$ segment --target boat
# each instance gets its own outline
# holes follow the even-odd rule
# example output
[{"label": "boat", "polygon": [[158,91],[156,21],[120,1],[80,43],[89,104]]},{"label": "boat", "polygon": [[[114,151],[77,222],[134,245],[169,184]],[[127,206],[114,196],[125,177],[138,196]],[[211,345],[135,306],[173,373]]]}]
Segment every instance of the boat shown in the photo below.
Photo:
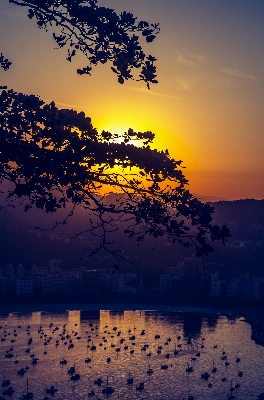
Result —
[{"label": "boat", "polygon": [[187,374],[188,373],[193,372],[193,368],[191,365],[190,367],[188,363],[188,367],[186,369]]},{"label": "boat", "polygon": [[136,390],[141,391],[144,389],[144,382],[141,382],[137,387],[136,385]]},{"label": "boat", "polygon": [[74,381],[75,381],[79,380],[81,376],[79,375],[81,374],[76,374],[72,376],[71,377],[70,379]]},{"label": "boat", "polygon": [[210,376],[211,375],[207,372],[203,372],[205,373],[201,374],[201,378],[207,380],[208,380],[208,379]]},{"label": "boat", "polygon": [[12,395],[15,391],[11,386],[9,387],[2,392],[3,395]]},{"label": "boat", "polygon": [[33,399],[33,395],[34,397],[33,393],[28,391],[28,378],[27,380],[27,393],[22,396],[21,399],[22,400],[28,400]]},{"label": "boat", "polygon": [[75,373],[75,366],[73,366],[69,368],[67,372],[69,373],[67,374],[71,374]]},{"label": "boat", "polygon": [[1,385],[1,386],[6,387],[4,386],[9,386],[10,384],[10,380],[8,379],[6,380],[4,376],[4,379]]},{"label": "boat", "polygon": [[130,373],[129,371],[129,376],[127,380],[127,384],[133,384],[133,376],[132,378]]},{"label": "boat", "polygon": [[23,368],[22,367],[19,371],[18,369],[17,375],[19,375],[23,376],[26,372],[27,371]]},{"label": "boat", "polygon": [[6,354],[5,353],[5,358],[10,358],[14,357],[14,354],[10,353]]},{"label": "boat", "polygon": [[94,384],[101,386],[100,385],[102,384],[103,380],[99,377],[98,379],[94,380]]},{"label": "boat", "polygon": [[46,388],[46,393],[49,393],[53,395],[54,394],[58,391],[57,390],[53,385],[48,388]]},{"label": "boat", "polygon": [[217,371],[217,369],[214,365],[214,358],[213,360],[213,364],[212,373],[216,373]]},{"label": "boat", "polygon": [[114,393],[115,389],[113,387],[109,386],[108,385],[108,376],[107,378],[107,387],[104,389],[102,391],[103,394],[110,394]]},{"label": "boat", "polygon": [[153,370],[150,368],[150,364],[149,366],[149,370],[148,368],[147,373],[149,375],[153,374]]}]

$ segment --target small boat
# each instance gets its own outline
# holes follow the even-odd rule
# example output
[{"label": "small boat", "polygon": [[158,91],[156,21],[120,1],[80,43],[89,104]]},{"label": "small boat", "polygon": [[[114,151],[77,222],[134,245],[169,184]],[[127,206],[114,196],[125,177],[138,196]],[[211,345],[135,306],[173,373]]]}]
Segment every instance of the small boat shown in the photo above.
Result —
[{"label": "small boat", "polygon": [[46,388],[46,393],[52,394],[52,395],[56,393],[57,391],[57,390],[53,385],[48,388]]},{"label": "small boat", "polygon": [[217,371],[217,369],[214,365],[214,358],[213,360],[213,364],[212,373],[216,373]]},{"label": "small boat", "polygon": [[5,353],[5,358],[13,358],[14,356],[14,354],[10,353],[6,354]]},{"label": "small boat", "polygon": [[72,376],[71,377],[70,379],[74,381],[75,381],[79,380],[81,376],[79,375],[81,374],[76,374]]},{"label": "small boat", "polygon": [[75,373],[75,366],[73,366],[69,368],[67,372],[69,373],[67,374],[71,374]]},{"label": "small boat", "polygon": [[190,367],[188,363],[188,367],[186,369],[187,374],[188,373],[193,372],[193,368],[191,365]]},{"label": "small boat", "polygon": [[113,387],[109,386],[108,385],[108,376],[107,378],[107,387],[104,389],[102,391],[103,394],[110,394],[114,393],[115,389]]},{"label": "small boat", "polygon": [[11,386],[9,387],[2,392],[3,395],[11,395],[15,392],[13,388]]},{"label": "small boat", "polygon": [[153,370],[150,368],[150,364],[149,366],[149,370],[148,368],[147,373],[149,375],[153,374]]},{"label": "small boat", "polygon": [[28,400],[33,399],[33,393],[28,391],[28,378],[27,380],[27,393],[22,396],[21,399],[22,400]]},{"label": "small boat", "polygon": [[144,389],[144,382],[141,382],[137,387],[136,385],[136,390],[141,391]]},{"label": "small boat", "polygon": [[130,384],[128,385],[133,384],[133,376],[132,378],[129,371],[129,376],[127,380],[127,384]]},{"label": "small boat", "polygon": [[208,380],[208,379],[210,376],[211,375],[207,372],[203,372],[205,373],[201,374],[201,378],[207,380]]},{"label": "small boat", "polygon": [[23,368],[22,367],[19,371],[18,369],[17,375],[19,375],[23,376],[26,372],[27,371]]},{"label": "small boat", "polygon": [[98,379],[94,380],[94,384],[101,386],[100,385],[102,384],[103,380],[99,377]]},{"label": "small boat", "polygon": [[6,380],[4,376],[4,379],[1,385],[1,386],[6,387],[4,386],[9,386],[10,384],[10,380],[8,379]]}]

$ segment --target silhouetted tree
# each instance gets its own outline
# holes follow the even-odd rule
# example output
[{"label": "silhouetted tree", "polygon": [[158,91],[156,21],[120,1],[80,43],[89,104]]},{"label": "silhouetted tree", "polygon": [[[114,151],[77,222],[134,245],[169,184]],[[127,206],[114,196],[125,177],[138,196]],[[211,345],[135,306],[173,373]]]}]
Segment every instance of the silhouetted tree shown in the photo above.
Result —
[{"label": "silhouetted tree", "polygon": [[[73,206],[82,205],[99,217],[95,225],[91,222],[90,230],[94,232],[99,229],[104,230],[106,225],[114,227],[114,222],[127,220],[129,226],[125,231],[130,237],[135,236],[140,242],[148,233],[156,238],[166,234],[171,242],[177,241],[186,246],[195,243],[197,250],[197,255],[208,254],[213,248],[205,242],[205,233],[210,232],[213,239],[225,239],[229,234],[228,228],[211,225],[213,209],[209,204],[203,204],[183,187],[187,182],[180,168],[183,161],[176,161],[165,151],[150,150],[149,144],[155,138],[152,132],[134,132],[131,128],[122,136],[123,142],[115,142],[121,138],[106,131],[98,133],[84,113],[66,109],[59,110],[54,103],[46,104],[36,96],[2,90],[0,97],[0,149],[0,176],[2,180],[7,180],[15,186],[9,191],[8,198],[26,198],[25,211],[34,205],[49,212],[53,212],[70,202]],[[109,205],[100,194],[112,191],[122,194],[117,201]],[[127,167],[134,168],[134,175],[125,171]],[[134,141],[143,143],[138,147],[130,142]],[[196,233],[189,225],[196,228]]]},{"label": "silhouetted tree", "polygon": [[[121,136],[104,131],[100,133],[92,126],[91,121],[84,113],[66,109],[58,109],[53,101],[48,105],[34,95],[27,95],[10,90],[3,90],[0,96],[0,181],[9,181],[12,187],[7,194],[8,201],[15,204],[17,199],[24,200],[26,212],[34,206],[51,214],[71,203],[72,209],[63,222],[71,215],[78,204],[84,207],[91,216],[87,230],[101,238],[100,246],[89,253],[93,254],[103,248],[111,253],[121,262],[122,256],[117,251],[112,249],[107,240],[108,233],[126,224],[125,234],[141,242],[147,234],[156,238],[166,235],[171,242],[178,242],[185,246],[195,245],[197,256],[206,255],[214,249],[206,242],[205,235],[209,232],[213,240],[221,239],[224,244],[230,232],[226,226],[221,227],[211,224],[214,209],[208,204],[203,204],[185,189],[186,180],[181,169],[182,161],[177,161],[170,157],[168,151],[152,150],[149,145],[153,140],[155,135],[151,132],[136,132],[131,128]],[[91,65],[110,60],[113,64],[112,70],[117,74],[119,83],[132,77],[132,68],[141,68],[139,79],[149,83],[156,83],[155,76],[154,56],[146,57],[142,50],[135,32],[141,32],[148,42],[152,41],[159,29],[157,24],[151,25],[144,21],[136,23],[136,19],[132,14],[125,12],[118,16],[113,10],[97,6],[97,1],[61,0],[10,0],[11,3],[29,7],[29,18],[37,17],[38,27],[46,29],[53,24],[62,31],[52,34],[60,47],[68,46],[68,61],[72,58],[78,49],[84,53],[90,62],[89,66],[77,71],[79,74],[90,73]],[[118,194],[112,204],[108,204],[105,194],[113,191]]]}]

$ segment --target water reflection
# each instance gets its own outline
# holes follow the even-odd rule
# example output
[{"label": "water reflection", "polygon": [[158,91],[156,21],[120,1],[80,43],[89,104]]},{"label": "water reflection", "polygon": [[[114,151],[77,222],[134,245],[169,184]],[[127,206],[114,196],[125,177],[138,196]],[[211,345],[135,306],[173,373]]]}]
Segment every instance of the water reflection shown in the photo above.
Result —
[{"label": "water reflection", "polygon": [[212,314],[207,314],[206,319],[207,317],[207,324],[208,328],[212,330],[212,331],[216,328],[218,321],[218,320],[220,316],[217,314],[216,314],[210,313]]},{"label": "water reflection", "polygon": [[[108,398],[102,391],[106,386],[106,378],[116,391],[108,397],[114,400],[152,399],[157,400],[181,400],[191,395],[200,400],[225,400],[230,393],[230,381],[239,385],[234,393],[239,400],[255,400],[258,394],[264,391],[264,384],[262,380],[264,369],[263,365],[264,349],[251,341],[251,330],[248,324],[239,320],[234,316],[215,315],[211,314],[144,311],[90,311],[70,310],[61,312],[36,312],[24,314],[13,313],[0,315],[0,374],[10,380],[15,392],[12,398],[18,400],[25,392],[27,378],[29,381],[30,391],[34,392],[34,400],[43,400],[46,394],[45,390],[53,384],[57,390],[53,400],[66,399],[80,400],[88,397],[88,393],[95,392],[93,399]],[[210,375],[207,380],[200,377],[207,370]],[[23,375],[19,375],[18,370],[29,367]],[[94,383],[99,377],[103,380],[101,386]],[[133,377],[133,383],[127,384],[128,377]],[[70,379],[77,374],[81,375],[79,379]],[[187,366],[192,367],[192,371],[186,373]],[[75,373],[69,373],[70,367],[74,367]],[[224,350],[228,359],[222,359]],[[214,365],[217,370],[214,374],[211,371]],[[191,338],[191,345],[185,340]],[[6,354],[13,354],[9,359]],[[241,361],[236,362],[238,355]],[[242,370],[242,376],[237,375]],[[68,363],[61,363],[64,359]]]},{"label": "water reflection", "polygon": [[93,320],[95,322],[99,322],[100,318],[101,311],[99,310],[94,311],[88,310],[82,310],[80,313],[80,321]]},{"label": "water reflection", "polygon": [[185,313],[187,312],[183,313],[183,333],[186,338],[194,339],[198,339],[201,335],[202,323],[202,314],[198,313]]}]

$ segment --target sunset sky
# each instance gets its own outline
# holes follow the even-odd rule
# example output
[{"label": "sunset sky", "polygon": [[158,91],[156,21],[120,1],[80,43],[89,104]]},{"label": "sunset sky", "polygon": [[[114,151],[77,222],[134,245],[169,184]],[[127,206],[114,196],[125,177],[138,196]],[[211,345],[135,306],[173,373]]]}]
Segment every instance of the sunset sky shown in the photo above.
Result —
[{"label": "sunset sky", "polygon": [[157,70],[159,83],[148,90],[143,82],[126,81],[124,85],[117,84],[116,75],[111,72],[109,63],[94,68],[91,77],[77,75],[75,70],[88,64],[81,54],[71,63],[66,61],[66,49],[54,50],[56,44],[52,37],[52,29],[48,32],[37,29],[36,20],[28,20],[26,8],[8,4],[8,0],[0,0],[0,51],[14,63],[8,72],[0,71],[1,79],[0,84],[6,84],[9,88],[29,94],[35,93],[48,102],[54,100],[59,107],[82,110],[92,118],[93,125],[99,130],[104,129],[119,133],[130,127],[138,131],[151,130],[156,134],[155,145],[159,150],[167,148],[173,157],[184,161],[185,173],[190,182],[190,191],[203,196],[215,196],[227,199],[254,198],[264,198],[264,7],[264,0],[100,0],[99,5],[110,7],[119,12],[126,10],[143,20],[160,23],[161,32],[152,44],[142,42],[145,52],[158,57]]}]

